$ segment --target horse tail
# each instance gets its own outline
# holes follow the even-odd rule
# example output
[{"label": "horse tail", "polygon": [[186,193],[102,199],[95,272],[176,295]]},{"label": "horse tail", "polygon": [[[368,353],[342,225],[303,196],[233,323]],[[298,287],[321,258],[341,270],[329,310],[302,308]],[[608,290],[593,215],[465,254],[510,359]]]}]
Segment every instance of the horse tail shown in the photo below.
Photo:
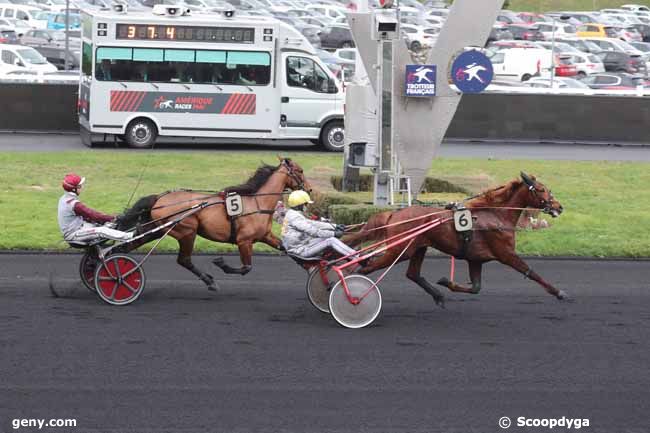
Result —
[{"label": "horse tail", "polygon": [[159,195],[150,195],[141,198],[130,208],[125,211],[118,219],[118,230],[128,230],[138,225],[144,225],[151,221],[151,211],[155,204],[159,198]]},{"label": "horse tail", "polygon": [[393,211],[385,211],[373,215],[369,218],[366,224],[357,232],[346,234],[341,240],[351,247],[355,247],[365,242],[372,241],[376,241],[385,238],[386,230],[383,226],[386,226],[393,215]]}]

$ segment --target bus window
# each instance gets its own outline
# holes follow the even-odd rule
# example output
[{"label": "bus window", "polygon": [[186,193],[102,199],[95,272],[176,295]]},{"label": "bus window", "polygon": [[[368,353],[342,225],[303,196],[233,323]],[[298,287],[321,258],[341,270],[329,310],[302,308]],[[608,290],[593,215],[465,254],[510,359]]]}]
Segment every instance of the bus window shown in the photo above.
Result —
[{"label": "bus window", "polygon": [[92,45],[84,41],[82,49],[82,71],[85,76],[92,76]]},{"label": "bus window", "polygon": [[107,81],[162,82],[212,84],[267,85],[270,81],[270,54],[261,52],[236,52],[178,49],[109,48],[103,47],[97,50],[95,75],[98,80]]}]

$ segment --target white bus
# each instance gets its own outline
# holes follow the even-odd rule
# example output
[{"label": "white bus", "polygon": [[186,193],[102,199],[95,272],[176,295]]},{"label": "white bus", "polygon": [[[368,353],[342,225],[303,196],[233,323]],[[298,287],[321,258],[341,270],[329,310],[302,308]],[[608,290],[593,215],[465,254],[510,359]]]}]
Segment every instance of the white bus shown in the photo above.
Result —
[{"label": "white bus", "polygon": [[342,86],[318,57],[310,43],[295,29],[275,19],[246,16],[226,18],[220,15],[172,16],[179,7],[161,5],[152,12],[134,13],[95,12],[82,14],[82,63],[78,107],[82,142],[91,147],[93,134],[115,135],[133,147],[151,147],[158,136],[175,136],[238,139],[289,139],[310,140],[331,151],[341,151],[344,143],[343,107],[344,99]]}]

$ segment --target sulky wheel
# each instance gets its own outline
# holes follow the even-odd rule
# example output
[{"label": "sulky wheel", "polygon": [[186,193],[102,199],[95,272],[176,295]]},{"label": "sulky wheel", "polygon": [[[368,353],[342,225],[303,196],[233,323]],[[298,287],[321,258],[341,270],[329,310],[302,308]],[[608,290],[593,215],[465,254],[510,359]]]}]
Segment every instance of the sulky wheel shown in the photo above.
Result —
[{"label": "sulky wheel", "polygon": [[99,261],[97,254],[93,251],[88,250],[82,257],[79,267],[79,272],[81,280],[86,288],[92,292],[96,292],[95,283],[95,274]]},{"label": "sulky wheel", "polygon": [[330,268],[323,268],[320,266],[315,266],[310,270],[306,286],[308,298],[312,305],[318,310],[324,313],[330,313],[329,306],[330,287],[340,279],[334,270]]},{"label": "sulky wheel", "polygon": [[115,254],[106,258],[104,262],[98,265],[95,275],[95,285],[99,296],[106,302],[113,305],[126,305],[131,303],[137,299],[143,291],[146,279],[143,268],[139,266],[137,261],[127,255]]},{"label": "sulky wheel", "polygon": [[340,325],[349,328],[362,328],[372,323],[378,315],[381,309],[382,303],[380,291],[373,281],[369,278],[361,275],[351,275],[344,278],[351,296],[354,299],[352,303],[347,296],[345,290],[341,281],[337,282],[331,291],[329,299],[329,306],[331,314]]}]

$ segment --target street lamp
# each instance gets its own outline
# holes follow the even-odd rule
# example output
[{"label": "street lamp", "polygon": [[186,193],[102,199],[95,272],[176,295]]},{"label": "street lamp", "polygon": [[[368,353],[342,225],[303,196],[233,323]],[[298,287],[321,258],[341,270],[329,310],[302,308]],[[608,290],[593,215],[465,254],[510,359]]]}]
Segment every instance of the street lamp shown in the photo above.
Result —
[{"label": "street lamp", "polygon": [[[552,16],[552,43],[551,52],[552,58],[551,67],[551,71],[550,88],[553,89],[555,72],[555,39],[556,25],[557,21],[555,16]],[[561,22],[567,22],[571,17],[567,15],[561,15],[559,18]]]}]

